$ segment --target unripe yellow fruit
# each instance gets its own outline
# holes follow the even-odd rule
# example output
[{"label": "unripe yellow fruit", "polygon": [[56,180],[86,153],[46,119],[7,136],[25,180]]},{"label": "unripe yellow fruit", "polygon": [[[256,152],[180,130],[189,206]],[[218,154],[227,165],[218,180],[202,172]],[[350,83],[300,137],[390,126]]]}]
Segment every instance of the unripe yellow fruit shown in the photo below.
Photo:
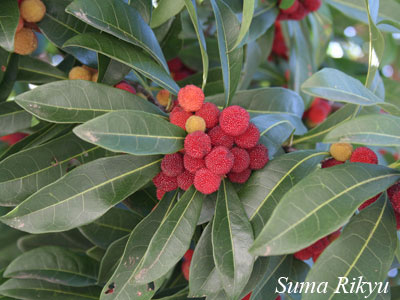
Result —
[{"label": "unripe yellow fruit", "polygon": [[97,72],[93,74],[91,78],[91,81],[96,82],[98,81],[98,72]]},{"label": "unripe yellow fruit", "polygon": [[86,80],[91,81],[92,75],[90,71],[82,67],[77,66],[73,68],[72,68],[69,73],[69,79],[74,80],[78,79],[82,80]]},{"label": "unripe yellow fruit", "polygon": [[31,29],[27,28],[22,28],[20,31],[15,34],[14,45],[14,52],[21,55],[28,55],[35,51],[37,49],[38,43],[37,38],[33,31]]},{"label": "unripe yellow fruit", "polygon": [[159,104],[165,107],[168,105],[170,98],[170,92],[167,90],[163,89],[158,92],[156,97]]},{"label": "unripe yellow fruit", "polygon": [[346,161],[351,157],[353,151],[353,147],[351,144],[347,143],[334,143],[336,144],[332,144],[330,148],[330,153],[333,158],[339,161],[345,162]]},{"label": "unripe yellow fruit", "polygon": [[206,128],[206,124],[204,119],[201,117],[193,115],[194,116],[189,117],[186,122],[185,125],[186,130],[189,134],[190,133],[197,131],[200,131],[205,132]]},{"label": "unripe yellow fruit", "polygon": [[20,14],[25,21],[30,22],[38,22],[42,20],[46,12],[46,8],[42,1],[40,0],[25,0],[21,3],[20,8]]}]

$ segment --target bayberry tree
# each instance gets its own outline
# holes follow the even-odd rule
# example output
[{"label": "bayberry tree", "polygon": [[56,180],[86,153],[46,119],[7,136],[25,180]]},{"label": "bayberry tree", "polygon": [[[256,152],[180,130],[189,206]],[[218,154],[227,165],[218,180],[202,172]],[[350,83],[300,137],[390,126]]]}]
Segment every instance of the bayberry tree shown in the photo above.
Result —
[{"label": "bayberry tree", "polygon": [[[116,299],[120,300],[179,299],[235,300],[304,299],[398,299],[400,294],[399,275],[400,250],[397,230],[400,226],[400,74],[400,0],[7,0],[1,0],[0,8],[0,299]],[[374,289],[356,288],[356,280],[373,283]],[[311,284],[306,290],[302,282]]]}]

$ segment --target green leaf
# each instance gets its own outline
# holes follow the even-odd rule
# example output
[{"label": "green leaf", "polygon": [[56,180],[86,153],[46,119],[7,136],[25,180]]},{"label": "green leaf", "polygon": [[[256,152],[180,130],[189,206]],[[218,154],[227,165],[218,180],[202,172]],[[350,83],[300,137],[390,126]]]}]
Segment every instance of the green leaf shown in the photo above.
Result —
[{"label": "green leaf", "polygon": [[[166,194],[151,213],[137,225],[130,235],[120,262],[115,272],[104,288],[100,298],[102,300],[106,299],[131,300],[131,295],[141,294],[143,299],[151,299],[156,291],[162,283],[164,279],[158,280],[154,283],[154,290],[149,290],[147,284],[138,284],[134,279],[134,275],[140,267],[147,249],[154,235],[162,222],[173,207],[174,204],[177,197],[177,191]],[[115,284],[116,288],[113,294],[107,295],[105,293],[109,284]]]},{"label": "green leaf", "polygon": [[[352,218],[349,223],[344,229],[339,238],[326,249],[324,251],[312,268],[306,280],[308,282],[328,282],[327,289],[327,293],[323,296],[330,299],[343,299],[343,288],[338,295],[333,293],[337,290],[340,278],[346,277],[350,282],[352,278],[363,276],[362,280],[373,283],[376,282],[382,282],[386,279],[388,271],[390,270],[397,244],[396,223],[393,211],[385,194],[381,196],[379,200],[363,210]],[[377,289],[369,295],[368,289],[365,293],[353,292],[352,297],[356,299],[363,299],[367,297],[370,299],[375,299],[377,293]],[[319,295],[308,293],[303,295],[303,300],[320,299]],[[345,290],[349,289],[348,283]]]},{"label": "green leaf", "polygon": [[243,61],[243,51],[242,47],[236,49],[229,52],[229,49],[233,49],[239,33],[239,28],[240,24],[232,10],[221,0],[211,0],[211,4],[215,15],[218,41],[218,45],[222,69],[225,93],[225,100],[224,107],[231,105],[231,100],[234,95],[240,79],[240,73]]},{"label": "green leaf", "polygon": [[270,218],[274,210],[281,200],[284,195],[289,191],[305,176],[315,170],[316,166],[329,154],[325,152],[318,152],[314,150],[302,150],[283,155],[269,162],[262,170],[256,171],[244,185],[239,192],[239,196],[243,204],[251,222],[256,237]]},{"label": "green leaf", "polygon": [[106,251],[106,252],[101,261],[98,278],[98,283],[103,284],[107,282],[112,276],[119,264],[123,256],[124,250],[128,240],[129,236],[130,235],[126,235],[110,244]]},{"label": "green leaf", "polygon": [[400,117],[393,116],[385,114],[375,114],[373,115],[369,115],[361,116],[343,123],[335,128],[324,138],[324,142],[331,142],[338,141],[349,142],[357,144],[394,147],[398,147],[400,144]]},{"label": "green leaf", "polygon": [[189,291],[190,289],[189,297],[202,297],[205,295],[215,294],[222,290],[221,280],[215,266],[213,257],[212,238],[212,220],[204,230],[197,244],[190,264],[189,281]]},{"label": "green leaf", "polygon": [[89,249],[86,251],[86,255],[95,260],[99,262],[101,261],[104,256],[106,251],[104,249],[97,246],[93,246],[93,247]]},{"label": "green leaf", "polygon": [[333,101],[349,103],[361,105],[375,105],[383,101],[383,99],[378,98],[375,94],[362,85],[358,80],[338,70],[329,68],[325,68],[314,74],[302,84],[302,91],[315,97],[321,97]]},{"label": "green leaf", "polygon": [[203,66],[203,74],[202,89],[204,90],[205,87],[207,82],[209,63],[205,39],[201,24],[198,17],[196,1],[194,0],[184,0],[187,9],[193,24],[196,33],[200,48]]},{"label": "green leaf", "polygon": [[[278,87],[273,88],[264,88],[242,91],[238,91],[232,99],[230,105],[238,105],[246,109],[252,117],[262,114],[269,114],[267,113],[276,114],[285,113],[285,114],[297,116],[301,118],[304,111],[304,104],[302,98],[296,93],[290,90]],[[211,102],[222,108],[224,105],[224,94],[221,94],[205,98],[207,102]]]},{"label": "green leaf", "polygon": [[[51,0],[42,0],[46,7],[46,13],[43,19],[37,24],[39,27],[41,32],[44,36],[58,47],[61,48],[65,42],[71,38],[84,32],[97,31],[97,30],[65,12],[66,7],[71,3],[71,0],[59,0],[55,1]],[[95,67],[97,62],[97,56],[95,52],[80,48],[72,47],[74,48],[64,49],[67,53],[71,54],[84,64]]]},{"label": "green leaf", "polygon": [[113,86],[117,84],[123,80],[129,73],[132,69],[130,67],[101,54],[98,54],[98,78],[97,82],[102,83]]},{"label": "green leaf", "polygon": [[279,8],[283,10],[285,10],[291,7],[295,1],[293,0],[282,0],[280,4],[279,3]]},{"label": "green leaf", "polygon": [[73,170],[57,181],[43,188],[31,196],[5,216],[1,217],[0,221],[10,226],[26,232],[35,233],[56,232],[63,231],[87,224],[100,217],[112,207],[149,182],[159,171],[160,158],[152,156],[144,157],[137,157],[125,155],[106,158],[102,158],[84,165]]},{"label": "green leaf", "polygon": [[9,101],[4,103],[0,103],[0,136],[7,135],[27,128],[31,126],[32,116],[20,107],[13,101]]},{"label": "green leaf", "polygon": [[102,31],[110,34],[127,42],[137,46],[143,49],[168,71],[168,66],[154,33],[135,8],[119,0],[74,0],[66,9],[66,11],[86,23]]},{"label": "green leaf", "polygon": [[0,205],[5,206],[14,206],[19,204],[29,196],[36,192],[40,189],[55,181],[67,173],[69,169],[75,165],[88,162],[103,156],[108,152],[91,144],[82,141],[72,133],[66,135],[39,146],[20,151],[0,162]]},{"label": "green leaf", "polygon": [[283,277],[287,277],[290,272],[293,262],[293,257],[285,255],[286,256],[279,256],[271,257],[269,262],[267,271],[266,271],[264,276],[255,288],[252,294],[250,299],[254,300],[275,299],[277,296],[276,289],[278,288],[277,285],[279,278]]},{"label": "green leaf", "polygon": [[[61,300],[69,300],[73,299],[76,300],[99,299],[100,289],[94,286],[88,287],[70,287],[33,279],[11,279],[0,286],[0,294],[11,297],[15,297],[19,299],[31,299],[54,300],[54,299]],[[32,298],[33,294],[35,298]]]},{"label": "green leaf", "polygon": [[304,135],[295,139],[291,145],[295,145],[301,143],[312,143],[321,142],[327,134],[343,123],[350,120],[355,117],[355,116],[359,111],[360,107],[356,105],[351,104],[347,104],[337,111],[333,113],[322,123],[316,127],[312,129]]},{"label": "green leaf", "polygon": [[151,1],[147,0],[129,0],[128,3],[137,10],[145,21],[147,23],[149,23],[151,19],[153,6]]},{"label": "green leaf", "polygon": [[3,79],[1,83],[0,84],[0,103],[7,100],[13,90],[14,86],[16,83],[17,76],[18,72],[18,63],[20,56],[14,53],[12,53],[8,56],[6,65],[2,66],[6,67]]},{"label": "green leaf", "polygon": [[153,28],[157,27],[161,25],[177,14],[183,9],[185,4],[184,0],[161,0],[157,2],[158,6],[153,10],[152,17],[150,23],[151,28]]},{"label": "green leaf", "polygon": [[153,81],[174,94],[177,94],[179,88],[167,72],[148,55],[139,48],[112,36],[106,34],[86,33],[74,37],[67,41],[62,47],[67,49],[72,46],[80,47],[98,52],[113,59],[129,66],[139,73]]},{"label": "green leaf", "polygon": [[20,17],[18,3],[13,0],[3,0],[2,3],[2,12],[0,16],[0,47],[1,47],[10,52],[12,52],[14,48],[14,38],[19,21],[19,15]]},{"label": "green leaf", "polygon": [[216,268],[221,280],[223,288],[230,299],[237,299],[246,285],[250,277],[253,267],[254,257],[247,251],[254,240],[253,231],[250,223],[242,204],[231,183],[224,179],[218,192],[216,208],[212,228],[212,235],[213,255]]},{"label": "green leaf", "polygon": [[[253,18],[255,6],[255,0],[244,0],[243,2],[243,6],[242,21],[239,32],[238,37],[234,45],[230,50],[232,50],[236,48],[240,45],[241,45],[249,31]],[[295,0],[291,0],[289,1],[293,1]]]},{"label": "green leaf", "polygon": [[123,237],[129,234],[132,230],[140,221],[141,217],[129,210],[114,207],[101,217],[93,222],[80,228],[81,233],[90,241],[95,245],[105,249],[114,241]]},{"label": "green leaf", "polygon": [[[274,3],[273,3],[265,7],[263,7],[257,11],[255,13],[253,17],[246,41],[248,43],[256,40],[265,34],[271,27],[274,23],[279,12],[279,10]],[[275,30],[272,30],[272,34],[273,32]]]},{"label": "green leaf", "polygon": [[183,256],[188,249],[200,215],[204,195],[199,192],[193,187],[186,191],[168,215],[166,216],[153,236],[145,253],[139,269],[134,274],[135,281],[139,283],[148,283],[160,278],[168,272]]},{"label": "green leaf", "polygon": [[400,179],[400,172],[383,166],[358,163],[347,163],[338,166],[318,170],[307,176],[286,193],[272,214],[267,223],[251,247],[251,253],[259,255],[277,255],[291,253],[303,249],[323,237],[343,226],[362,203],[389,187]]},{"label": "green leaf", "polygon": [[27,82],[35,84],[39,84],[46,83],[59,80],[63,80],[68,79],[67,75],[59,69],[41,60],[33,58],[29,56],[20,56],[18,64],[18,70],[17,81]]},{"label": "green leaf", "polygon": [[138,111],[119,111],[112,112],[92,120],[74,128],[74,133],[84,140],[95,144],[112,151],[129,153],[137,155],[160,154],[175,153],[183,148],[183,142],[186,135],[185,131],[162,118],[162,117],[147,113]]},{"label": "green leaf", "polygon": [[5,277],[28,279],[35,279],[44,280],[53,283],[63,285],[80,287],[94,285],[97,279],[98,266],[95,261],[87,257],[79,255],[65,248],[50,246],[44,246],[24,253],[10,263],[4,273]]},{"label": "green leaf", "polygon": [[164,115],[157,107],[144,99],[126,91],[112,87],[84,80],[65,80],[51,83],[38,87],[30,91],[17,96],[15,101],[26,110],[41,119],[52,122],[63,123],[80,123],[85,122],[106,113],[117,110],[135,110]]}]

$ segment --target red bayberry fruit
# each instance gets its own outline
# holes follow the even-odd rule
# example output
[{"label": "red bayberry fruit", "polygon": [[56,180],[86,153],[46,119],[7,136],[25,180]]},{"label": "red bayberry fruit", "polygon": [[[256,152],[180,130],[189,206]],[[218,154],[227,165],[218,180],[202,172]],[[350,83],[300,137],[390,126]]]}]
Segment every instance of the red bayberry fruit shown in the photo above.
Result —
[{"label": "red bayberry fruit", "polygon": [[326,168],[333,167],[333,166],[343,164],[344,162],[336,160],[337,159],[331,158],[329,159],[328,159],[322,162],[321,166],[322,168]]},{"label": "red bayberry fruit", "polygon": [[400,213],[400,183],[395,183],[397,184],[392,185],[387,191],[388,196],[392,204],[393,208],[396,212]]},{"label": "red bayberry fruit", "polygon": [[133,94],[136,94],[136,92],[135,88],[131,86],[131,85],[126,82],[123,81],[115,85],[116,88],[124,90],[129,92]]},{"label": "red bayberry fruit", "polygon": [[170,177],[166,175],[162,172],[160,172],[153,178],[153,182],[156,187],[161,190],[168,192],[174,190],[178,188],[177,179],[176,177]]},{"label": "red bayberry fruit", "polygon": [[245,149],[235,147],[231,149],[231,153],[233,154],[234,158],[234,163],[231,172],[238,173],[242,172],[248,168],[250,164],[250,157],[248,153]]},{"label": "red bayberry fruit", "polygon": [[186,85],[186,86],[180,89],[178,93],[178,101],[180,105],[185,111],[192,112],[198,111],[202,106],[205,98],[203,91],[198,87],[194,85]]},{"label": "red bayberry fruit", "polygon": [[181,70],[184,66],[182,62],[179,58],[173,58],[167,62],[169,70],[172,72],[177,72]]},{"label": "red bayberry fruit", "polygon": [[194,115],[199,116],[203,118],[206,123],[206,129],[210,129],[218,125],[220,112],[218,108],[215,104],[206,102],[208,103],[203,104],[201,108]]},{"label": "red bayberry fruit", "polygon": [[203,132],[201,131],[197,131],[187,135],[184,142],[184,147],[186,154],[191,156],[195,158],[202,158],[206,155],[211,151],[211,140],[209,136]]},{"label": "red bayberry fruit", "polygon": [[158,200],[161,200],[165,194],[166,192],[166,191],[159,189],[157,189],[156,194]]},{"label": "red bayberry fruit", "polygon": [[299,5],[299,1],[297,0],[295,0],[292,5],[293,6],[288,7],[290,8],[284,9],[282,9],[280,10],[286,14],[290,14],[296,12],[296,9],[297,11]]},{"label": "red bayberry fruit", "polygon": [[311,12],[315,11],[319,9],[321,5],[321,0],[303,0],[303,4],[306,9]]},{"label": "red bayberry fruit", "polygon": [[263,168],[267,163],[269,159],[268,156],[268,150],[264,145],[258,144],[260,145],[257,145],[253,148],[249,150],[250,162],[250,168],[254,170],[257,170]]},{"label": "red bayberry fruit", "polygon": [[213,146],[223,146],[229,149],[233,147],[234,142],[234,138],[232,136],[228,135],[222,130],[220,126],[216,126],[208,132],[209,135]]},{"label": "red bayberry fruit", "polygon": [[231,172],[228,175],[228,177],[231,182],[243,184],[244,183],[248,180],[251,174],[251,170],[249,169],[247,169],[239,173]]},{"label": "red bayberry fruit", "polygon": [[239,106],[235,105],[234,106],[230,106],[224,109],[221,113],[219,120],[219,124],[222,130],[227,134],[233,136],[238,136],[244,133],[247,129],[249,125],[250,116],[248,112],[243,108]]},{"label": "red bayberry fruit", "polygon": [[316,105],[314,106],[313,106],[308,110],[306,115],[309,120],[314,124],[316,125],[321,123],[326,120],[326,119],[328,116],[330,111],[325,108],[325,106],[320,105]]},{"label": "red bayberry fruit", "polygon": [[12,145],[16,143],[21,140],[27,136],[28,136],[28,134],[22,133],[15,133],[13,134],[12,134],[0,137],[0,141],[2,141],[10,145]]},{"label": "red bayberry fruit", "polygon": [[177,106],[171,112],[169,117],[171,123],[182,128],[182,129],[186,130],[185,125],[188,118],[192,116],[193,115],[189,112],[184,111],[181,107]]},{"label": "red bayberry fruit", "polygon": [[165,175],[172,177],[175,177],[183,173],[184,169],[183,159],[182,154],[178,153],[172,153],[174,154],[169,154],[165,155],[162,161],[161,165],[161,169]]},{"label": "red bayberry fruit", "polygon": [[304,6],[303,3],[299,2],[297,10],[294,13],[288,14],[288,18],[294,20],[301,20],[307,15],[308,11]]},{"label": "red bayberry fruit", "polygon": [[234,161],[234,155],[230,152],[228,148],[222,146],[218,146],[214,148],[213,148],[211,152],[206,156],[205,161],[206,167],[215,174],[220,175],[224,175],[228,173],[232,168]]},{"label": "red bayberry fruit", "polygon": [[360,147],[353,151],[353,152],[350,158],[350,162],[356,162],[374,164],[378,164],[378,158],[374,151],[366,147]]},{"label": "red bayberry fruit", "polygon": [[221,176],[215,174],[206,168],[205,168],[198,170],[195,175],[194,181],[194,185],[197,190],[204,194],[210,194],[218,190],[221,182]]},{"label": "red bayberry fruit", "polygon": [[362,204],[360,205],[359,209],[360,211],[367,207],[376,201],[381,195],[382,194],[379,194],[377,195],[372,198],[367,200]]},{"label": "red bayberry fruit", "polygon": [[250,300],[251,294],[252,294],[250,291],[250,293],[246,295],[246,296],[241,299],[243,300]]},{"label": "red bayberry fruit", "polygon": [[313,253],[309,250],[312,250],[308,247],[306,248],[301,250],[293,254],[296,259],[303,260],[307,260],[311,258]]},{"label": "red bayberry fruit", "polygon": [[190,266],[193,254],[193,250],[191,249],[189,249],[185,254],[183,258],[182,267],[182,272],[186,280],[189,280],[189,274]]},{"label": "red bayberry fruit", "polygon": [[194,174],[196,171],[200,169],[205,167],[205,162],[203,158],[193,158],[192,156],[185,154],[184,157],[184,168],[188,171]]},{"label": "red bayberry fruit", "polygon": [[236,137],[234,139],[235,142],[239,147],[248,149],[256,146],[258,142],[260,137],[260,133],[257,127],[252,123],[250,123],[248,128],[243,134]]},{"label": "red bayberry fruit", "polygon": [[400,228],[400,214],[398,213],[396,212],[398,211],[394,211],[396,220],[396,227],[398,231]]},{"label": "red bayberry fruit", "polygon": [[194,174],[190,173],[189,171],[185,171],[177,177],[177,181],[179,188],[186,191],[187,190],[193,185],[194,179]]}]

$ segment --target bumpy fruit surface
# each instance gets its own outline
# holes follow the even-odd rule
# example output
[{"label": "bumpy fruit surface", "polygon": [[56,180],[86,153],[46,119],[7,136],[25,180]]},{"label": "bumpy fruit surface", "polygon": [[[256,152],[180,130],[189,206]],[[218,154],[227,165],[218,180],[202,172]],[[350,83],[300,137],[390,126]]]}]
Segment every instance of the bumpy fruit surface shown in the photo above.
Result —
[{"label": "bumpy fruit surface", "polygon": [[206,155],[211,151],[211,140],[209,136],[203,132],[199,131],[197,131],[187,135],[184,142],[184,148],[187,154],[195,158],[202,158]]},{"label": "bumpy fruit surface", "polygon": [[350,159],[351,156],[353,151],[353,147],[351,144],[347,143],[335,143],[331,145],[330,149],[330,153],[333,158],[339,161],[341,161],[343,162],[349,159]]},{"label": "bumpy fruit surface", "polygon": [[131,85],[126,82],[123,81],[115,85],[116,88],[124,90],[129,92],[133,94],[136,94],[136,92],[135,88],[131,86]]},{"label": "bumpy fruit surface", "polygon": [[231,170],[233,172],[238,173],[242,172],[248,168],[250,164],[250,157],[248,153],[245,149],[235,147],[231,149],[231,153],[233,154],[234,158],[234,163]]},{"label": "bumpy fruit surface", "polygon": [[194,181],[194,185],[197,190],[204,194],[211,194],[217,191],[219,188],[221,181],[221,176],[215,174],[206,168],[205,168],[198,170],[195,175]]},{"label": "bumpy fruit surface", "polygon": [[208,132],[209,135],[213,146],[223,146],[228,148],[229,149],[233,147],[234,143],[234,139],[232,136],[228,135],[222,130],[220,126],[216,126]]},{"label": "bumpy fruit surface", "polygon": [[30,22],[38,22],[42,20],[46,12],[46,8],[42,1],[40,0],[23,0],[20,6],[20,14],[25,21]]},{"label": "bumpy fruit surface", "polygon": [[35,51],[36,50],[38,45],[38,41],[36,36],[35,34],[31,29],[27,28],[22,28],[20,31],[15,34],[14,45],[14,52],[21,55],[28,55]]},{"label": "bumpy fruit surface", "polygon": [[186,280],[189,280],[189,272],[192,259],[194,252],[192,249],[188,249],[183,258],[182,267],[182,272]]},{"label": "bumpy fruit surface", "polygon": [[86,80],[91,81],[92,76],[91,72],[87,69],[79,66],[76,66],[70,70],[68,77],[72,80]]},{"label": "bumpy fruit surface", "polygon": [[331,158],[329,159],[328,159],[322,162],[321,167],[322,168],[327,168],[342,164],[344,163],[344,162],[336,160],[337,159]]},{"label": "bumpy fruit surface", "polygon": [[201,108],[195,113],[195,115],[203,118],[206,124],[206,128],[209,129],[214,128],[217,124],[218,126],[220,112],[218,108],[215,104],[207,102],[203,104]]},{"label": "bumpy fruit surface", "polygon": [[240,146],[239,147],[248,149],[252,148],[256,146],[258,142],[260,137],[260,133],[258,129],[253,123],[249,123],[249,126],[247,130],[242,134],[238,136],[236,136],[234,140],[236,145]]},{"label": "bumpy fruit surface", "polygon": [[177,178],[175,177],[170,177],[165,174],[162,171],[153,178],[153,182],[156,187],[161,190],[168,192],[174,190],[178,188]]},{"label": "bumpy fruit surface", "polygon": [[360,211],[365,208],[367,207],[376,201],[381,195],[382,194],[379,194],[377,195],[372,198],[365,201],[364,203],[360,205],[359,209]]},{"label": "bumpy fruit surface", "polygon": [[198,111],[202,106],[204,102],[205,97],[203,91],[198,87],[194,85],[186,85],[186,86],[180,89],[178,93],[178,100],[179,104],[185,111],[192,112]]},{"label": "bumpy fruit surface", "polygon": [[165,107],[169,104],[170,98],[170,92],[168,90],[162,89],[164,90],[161,90],[157,93],[156,98],[160,105],[164,106]]},{"label": "bumpy fruit surface", "polygon": [[400,183],[396,183],[396,184],[390,187],[387,191],[388,196],[392,204],[394,211],[400,214]]},{"label": "bumpy fruit surface", "polygon": [[378,158],[374,151],[366,147],[358,147],[352,154],[350,160],[350,162],[356,162],[374,164],[378,164]]},{"label": "bumpy fruit surface", "polygon": [[190,112],[184,111],[181,107],[177,106],[171,112],[169,117],[171,123],[182,128],[182,129],[186,130],[185,126],[186,124],[187,119],[193,115]]},{"label": "bumpy fruit surface", "polygon": [[265,146],[260,144],[249,150],[250,162],[250,168],[254,170],[257,170],[263,168],[267,163],[269,159],[268,154],[268,150]]},{"label": "bumpy fruit surface", "polygon": [[226,108],[222,111],[219,120],[219,124],[222,130],[227,134],[233,136],[238,136],[244,133],[248,129],[249,125],[250,116],[248,112],[243,108],[237,105],[233,105]]},{"label": "bumpy fruit surface", "polygon": [[194,174],[193,174],[186,170],[187,171],[185,171],[177,177],[177,180],[179,188],[186,191],[187,190],[193,185],[194,181]]},{"label": "bumpy fruit surface", "polygon": [[192,115],[187,120],[185,124],[185,128],[188,133],[191,133],[196,131],[200,131],[205,132],[206,130],[206,124],[203,118],[198,116]]},{"label": "bumpy fruit surface", "polygon": [[214,148],[213,148],[211,152],[206,156],[205,161],[206,167],[215,174],[220,175],[224,175],[228,173],[232,169],[234,162],[234,156],[227,147],[219,146]]},{"label": "bumpy fruit surface", "polygon": [[174,153],[173,154],[169,154],[165,155],[162,161],[161,165],[161,169],[165,175],[172,177],[175,177],[179,175],[184,172],[183,158],[181,153]]},{"label": "bumpy fruit surface", "polygon": [[243,171],[238,173],[232,172],[231,171],[228,175],[228,177],[231,182],[243,184],[244,183],[248,180],[251,174],[251,170],[249,169],[247,169]]},{"label": "bumpy fruit surface", "polygon": [[195,158],[187,154],[185,154],[184,157],[184,168],[189,171],[189,172],[194,173],[198,170],[205,167],[205,162],[203,158]]}]

